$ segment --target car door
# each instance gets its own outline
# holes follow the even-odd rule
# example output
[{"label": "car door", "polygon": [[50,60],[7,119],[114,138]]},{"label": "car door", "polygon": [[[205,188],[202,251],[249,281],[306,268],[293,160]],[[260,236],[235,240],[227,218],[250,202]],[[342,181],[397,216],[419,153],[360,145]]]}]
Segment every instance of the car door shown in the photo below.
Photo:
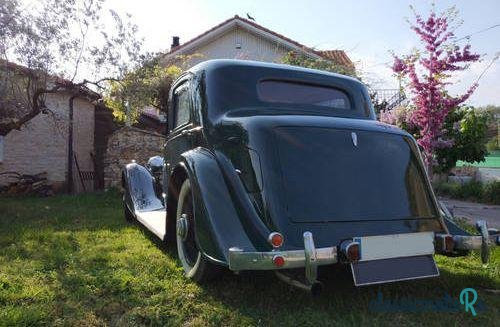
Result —
[{"label": "car door", "polygon": [[165,157],[167,166],[173,169],[180,160],[180,155],[184,152],[192,148],[193,144],[192,139],[192,134],[191,130],[195,127],[193,123],[193,112],[189,78],[186,78],[179,81],[174,87],[171,98],[171,109],[169,113],[168,125],[169,131],[166,144],[165,145]]}]

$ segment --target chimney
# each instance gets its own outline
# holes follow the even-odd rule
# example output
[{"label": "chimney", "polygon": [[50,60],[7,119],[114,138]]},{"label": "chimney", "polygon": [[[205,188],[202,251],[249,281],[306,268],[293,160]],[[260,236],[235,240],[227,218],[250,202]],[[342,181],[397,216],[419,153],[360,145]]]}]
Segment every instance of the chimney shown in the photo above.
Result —
[{"label": "chimney", "polygon": [[172,38],[171,51],[178,47],[180,44],[180,40],[179,36],[173,36]]}]

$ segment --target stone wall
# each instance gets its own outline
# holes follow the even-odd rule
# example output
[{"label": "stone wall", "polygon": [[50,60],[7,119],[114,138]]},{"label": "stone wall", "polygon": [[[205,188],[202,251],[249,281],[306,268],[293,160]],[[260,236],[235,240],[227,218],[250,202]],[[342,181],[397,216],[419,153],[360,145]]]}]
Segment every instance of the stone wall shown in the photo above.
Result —
[{"label": "stone wall", "polygon": [[104,161],[104,174],[105,188],[116,187],[120,187],[121,183],[121,172],[124,165],[134,160],[140,164],[145,164],[150,157],[161,154],[166,139],[163,135],[127,126],[116,131],[109,137],[107,149]]}]

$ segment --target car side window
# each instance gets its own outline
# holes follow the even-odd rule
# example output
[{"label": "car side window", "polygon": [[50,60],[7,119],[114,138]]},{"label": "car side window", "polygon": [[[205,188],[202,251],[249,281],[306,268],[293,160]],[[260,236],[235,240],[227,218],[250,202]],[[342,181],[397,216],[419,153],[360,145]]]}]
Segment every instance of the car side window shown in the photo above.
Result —
[{"label": "car side window", "polygon": [[187,85],[183,85],[176,89],[174,93],[174,129],[185,124],[189,123],[190,119],[190,110],[189,95],[189,91]]}]

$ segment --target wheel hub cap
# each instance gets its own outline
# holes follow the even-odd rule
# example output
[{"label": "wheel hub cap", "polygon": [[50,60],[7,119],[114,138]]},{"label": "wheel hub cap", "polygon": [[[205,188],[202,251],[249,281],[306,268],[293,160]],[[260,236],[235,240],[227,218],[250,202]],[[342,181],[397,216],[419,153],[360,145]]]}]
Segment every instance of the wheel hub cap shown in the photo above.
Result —
[{"label": "wheel hub cap", "polygon": [[177,227],[176,225],[177,234],[182,240],[186,240],[186,239],[188,232],[188,221],[187,216],[186,214],[182,214],[180,218],[177,221]]}]

